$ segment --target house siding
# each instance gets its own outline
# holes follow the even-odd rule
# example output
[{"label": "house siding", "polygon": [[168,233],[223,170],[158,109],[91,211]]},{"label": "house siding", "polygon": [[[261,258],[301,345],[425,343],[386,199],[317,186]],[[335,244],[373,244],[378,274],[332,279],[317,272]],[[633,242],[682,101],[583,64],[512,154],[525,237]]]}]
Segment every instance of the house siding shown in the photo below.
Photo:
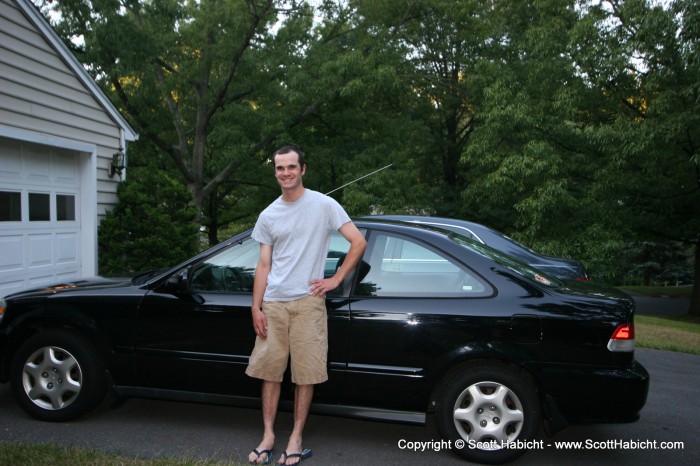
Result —
[{"label": "house siding", "polygon": [[94,276],[97,272],[97,235],[99,222],[117,202],[117,185],[126,175],[109,177],[111,156],[120,149],[126,151],[127,143],[138,139],[138,135],[110,101],[30,0],[0,0],[0,190],[4,194],[0,220],[0,296],[30,288]]},{"label": "house siding", "polygon": [[109,178],[108,169],[112,154],[120,148],[120,129],[105,111],[93,94],[77,77],[74,72],[62,59],[47,40],[25,16],[12,0],[0,0],[0,125],[24,131],[33,131],[52,136],[90,143],[96,147],[97,187],[97,214],[100,218],[117,202],[116,191],[119,177]]}]

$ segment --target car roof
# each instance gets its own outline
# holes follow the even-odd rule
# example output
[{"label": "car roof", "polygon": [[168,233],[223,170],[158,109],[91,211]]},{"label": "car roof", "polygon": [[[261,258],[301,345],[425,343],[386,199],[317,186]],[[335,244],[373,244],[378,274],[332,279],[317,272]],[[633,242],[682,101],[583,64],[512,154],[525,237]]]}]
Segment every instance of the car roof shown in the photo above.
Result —
[{"label": "car roof", "polygon": [[504,234],[481,224],[465,220],[440,217],[409,215],[375,215],[362,218],[369,219],[388,220],[404,222],[409,222],[413,224],[428,224],[454,231],[454,226],[465,232],[470,237],[484,244],[501,249],[507,244],[510,247],[504,249],[517,249],[521,258],[525,256],[541,256],[529,248],[521,244]]},{"label": "car roof", "polygon": [[398,219],[391,219],[376,217],[360,217],[352,220],[359,228],[370,226],[375,229],[379,226],[387,227],[393,231],[404,229],[427,231],[440,234],[447,236],[454,233],[453,231],[443,226],[426,223],[416,223]]},{"label": "car roof", "polygon": [[427,223],[438,226],[446,226],[459,227],[467,230],[474,235],[478,241],[484,243],[484,235],[493,235],[502,238],[509,238],[505,235],[484,225],[474,222],[465,220],[442,217],[438,217],[417,215],[371,215],[362,218],[389,220],[416,223]]},{"label": "car roof", "polygon": [[455,227],[466,230],[467,235],[480,242],[512,255],[527,263],[536,264],[543,264],[554,263],[577,268],[581,265],[575,260],[559,257],[550,256],[541,254],[518,242],[503,233],[481,224],[467,220],[419,215],[382,215],[363,216],[363,219],[392,220],[392,221],[409,222],[413,224],[428,224],[446,228],[454,232]]}]

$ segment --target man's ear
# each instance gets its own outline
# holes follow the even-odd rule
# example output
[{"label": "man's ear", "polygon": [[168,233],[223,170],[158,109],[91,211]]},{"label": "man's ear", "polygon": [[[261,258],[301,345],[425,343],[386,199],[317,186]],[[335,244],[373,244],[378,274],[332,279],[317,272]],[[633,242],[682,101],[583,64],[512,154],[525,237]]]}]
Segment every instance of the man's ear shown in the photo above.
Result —
[{"label": "man's ear", "polygon": [[302,167],[301,171],[301,175],[304,176],[305,174],[306,169],[306,165],[305,163]]}]

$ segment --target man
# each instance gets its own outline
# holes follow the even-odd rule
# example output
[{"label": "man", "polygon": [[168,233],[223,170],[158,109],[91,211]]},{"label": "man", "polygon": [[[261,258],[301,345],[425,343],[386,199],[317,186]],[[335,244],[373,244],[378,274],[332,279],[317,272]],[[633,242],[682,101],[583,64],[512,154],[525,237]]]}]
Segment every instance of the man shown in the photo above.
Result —
[{"label": "man", "polygon": [[[249,461],[254,464],[270,464],[275,439],[274,426],[281,390],[281,383],[290,355],[291,361],[292,382],[296,384],[294,403],[294,426],[286,447],[279,460],[279,464],[294,465],[311,456],[311,450],[302,448],[302,434],[311,404],[315,384],[325,382],[328,378],[326,365],[328,344],[325,294],[339,286],[360,260],[366,246],[365,239],[340,205],[330,197],[305,188],[302,181],[306,168],[303,152],[294,146],[284,146],[273,155],[275,175],[283,194],[262,212],[253,231],[253,238],[260,243],[260,255],[255,274],[253,295],[252,318],[257,338],[246,373],[250,376],[262,379],[262,404],[264,431],[262,442],[249,455]],[[338,230],[351,244],[345,259],[333,277],[324,279],[324,268],[331,232]]]}]

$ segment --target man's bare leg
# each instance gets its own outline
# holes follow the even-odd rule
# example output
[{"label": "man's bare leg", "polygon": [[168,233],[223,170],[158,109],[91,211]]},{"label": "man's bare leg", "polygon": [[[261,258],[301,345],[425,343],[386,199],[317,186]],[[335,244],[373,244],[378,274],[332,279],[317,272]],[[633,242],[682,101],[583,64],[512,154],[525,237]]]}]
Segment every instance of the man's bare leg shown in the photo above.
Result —
[{"label": "man's bare leg", "polygon": [[[294,416],[294,426],[287,445],[286,454],[302,453],[302,435],[307,419],[313,397],[314,389],[314,385],[297,385],[295,389]],[[301,460],[297,457],[293,457],[287,462],[285,457],[285,465],[291,465],[298,464]]]},{"label": "man's bare leg", "polygon": [[[263,381],[262,388],[262,407],[264,430],[263,438],[256,450],[260,452],[273,449],[275,437],[274,432],[274,427],[281,391],[281,382]],[[266,453],[258,456],[252,451],[248,458],[249,462],[263,463],[267,458]]]}]

